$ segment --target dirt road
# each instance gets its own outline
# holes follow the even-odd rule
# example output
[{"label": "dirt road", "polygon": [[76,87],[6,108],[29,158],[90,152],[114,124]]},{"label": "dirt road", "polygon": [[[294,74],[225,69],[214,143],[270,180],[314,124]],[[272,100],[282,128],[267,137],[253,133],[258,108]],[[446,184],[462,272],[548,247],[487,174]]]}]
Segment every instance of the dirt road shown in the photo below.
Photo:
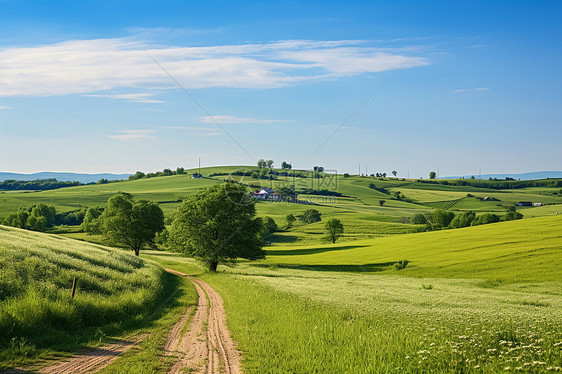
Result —
[{"label": "dirt road", "polygon": [[[185,336],[181,336],[192,310],[188,310],[179,322],[171,330],[164,348],[168,355],[178,356],[178,360],[168,373],[183,373],[187,369],[194,373],[216,373],[235,374],[242,373],[241,366],[241,355],[236,349],[226,324],[226,315],[221,297],[214,289],[205,282],[197,279],[192,279],[199,296],[198,304]],[[176,271],[165,269],[169,271],[184,276],[188,275]]]},{"label": "dirt road", "polygon": [[[188,308],[177,323],[171,329],[163,349],[165,354],[178,358],[168,373],[182,373],[187,372],[213,374],[217,373],[234,374],[242,373],[240,352],[236,350],[235,345],[226,326],[226,315],[221,296],[207,283],[177,271],[165,269],[170,272],[190,278],[196,288],[199,298],[197,307]],[[15,369],[4,371],[2,373],[19,373],[38,372],[43,374],[86,373],[95,373],[112,363],[120,355],[142,341],[148,335],[144,334],[125,340],[120,340],[113,344],[95,349],[75,356],[67,361],[44,367],[36,371],[27,369]]]}]

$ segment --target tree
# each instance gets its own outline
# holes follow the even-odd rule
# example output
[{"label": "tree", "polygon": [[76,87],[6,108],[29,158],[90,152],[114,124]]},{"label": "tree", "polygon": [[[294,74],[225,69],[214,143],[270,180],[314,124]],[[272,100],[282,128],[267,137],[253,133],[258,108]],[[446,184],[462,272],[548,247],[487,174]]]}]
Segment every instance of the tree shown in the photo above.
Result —
[{"label": "tree", "polygon": [[472,226],[473,226],[492,223],[499,222],[501,219],[499,215],[491,213],[486,213],[479,216],[472,222]]},{"label": "tree", "polygon": [[102,223],[100,217],[102,214],[102,209],[97,207],[89,207],[86,212],[84,219],[81,225],[81,227],[86,233],[91,234],[102,234]]},{"label": "tree", "polygon": [[431,173],[430,171],[429,178],[431,179],[435,179],[436,177],[436,172],[432,171]]},{"label": "tree", "polygon": [[324,171],[324,167],[319,166],[315,166],[314,165],[313,170],[316,172],[320,173]]},{"label": "tree", "polygon": [[143,178],[146,176],[145,173],[141,172],[142,171],[138,171],[133,175],[129,176],[129,180],[135,180]]},{"label": "tree", "polygon": [[257,166],[260,168],[265,168],[267,164],[265,160],[264,159],[260,159],[259,161],[258,159]]},{"label": "tree", "polygon": [[384,200],[379,200],[379,205],[382,206],[383,206],[386,201]]},{"label": "tree", "polygon": [[342,235],[344,231],[344,227],[340,220],[335,218],[332,218],[326,222],[325,227],[328,237],[332,242],[332,243],[336,243],[336,240]]},{"label": "tree", "polygon": [[293,227],[292,226],[296,220],[295,216],[292,214],[288,214],[286,217],[287,224],[287,228]]},{"label": "tree", "polygon": [[427,219],[426,218],[423,214],[419,213],[417,213],[412,217],[411,222],[413,224],[425,224],[427,223]]},{"label": "tree", "polygon": [[287,169],[287,165],[288,165],[284,160],[281,165],[282,170],[283,169]]},{"label": "tree", "polygon": [[473,212],[464,212],[454,217],[456,218],[451,221],[450,226],[453,228],[459,228],[471,226],[472,222],[476,219],[476,214]]},{"label": "tree", "polygon": [[321,221],[321,214],[318,210],[314,209],[310,209],[303,212],[303,214],[299,216],[299,219],[304,223],[308,224],[317,222]]},{"label": "tree", "polygon": [[261,219],[255,218],[256,212],[254,199],[249,199],[245,187],[235,184],[228,183],[221,185],[214,185],[191,196],[180,206],[170,229],[170,239],[174,248],[203,262],[211,272],[216,272],[218,264],[230,262],[240,258],[252,260],[264,258],[266,253],[262,250],[263,243],[260,236],[263,224]]},{"label": "tree", "polygon": [[448,226],[451,222],[454,219],[455,215],[453,212],[442,209],[437,209],[433,212],[432,217],[432,221],[433,225],[437,228],[444,228]]},{"label": "tree", "polygon": [[274,161],[272,160],[267,160],[266,162],[267,168],[271,169],[274,163]]},{"label": "tree", "polygon": [[349,178],[350,176],[350,174],[348,173],[344,173],[343,176],[345,178]]},{"label": "tree", "polygon": [[[52,227],[55,222],[56,210],[54,206],[40,203],[32,207],[30,216],[41,217],[45,218],[46,227]],[[35,230],[38,231],[43,231],[41,230]]]},{"label": "tree", "polygon": [[105,184],[109,183],[109,180],[104,178],[103,178],[99,180],[98,180],[97,184]]},{"label": "tree", "polygon": [[397,174],[397,171],[393,170],[392,173],[394,176],[395,178]]},{"label": "tree", "polygon": [[176,174],[180,175],[181,174],[186,174],[185,171],[186,170],[182,167],[177,167],[176,172]]},{"label": "tree", "polygon": [[156,234],[164,229],[164,215],[161,209],[156,203],[145,200],[134,200],[131,194],[124,193],[120,193],[113,196],[108,200],[107,205],[101,217],[103,224],[103,232],[112,242],[124,245],[129,248],[138,256],[142,247],[153,242]]}]

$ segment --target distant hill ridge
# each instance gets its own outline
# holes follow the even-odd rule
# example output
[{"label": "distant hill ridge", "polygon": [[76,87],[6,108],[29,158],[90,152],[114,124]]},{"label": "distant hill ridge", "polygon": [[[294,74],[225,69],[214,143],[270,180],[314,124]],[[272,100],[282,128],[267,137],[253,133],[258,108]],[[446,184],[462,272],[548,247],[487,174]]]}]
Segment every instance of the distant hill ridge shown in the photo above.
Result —
[{"label": "distant hill ridge", "polygon": [[26,181],[42,179],[56,179],[59,181],[68,181],[70,182],[75,181],[85,183],[97,182],[101,179],[114,180],[127,180],[130,174],[120,174],[102,173],[94,174],[76,173],[54,172],[41,172],[29,174],[25,174],[5,172],[0,172],[0,182],[7,180],[13,180]]},{"label": "distant hill ridge", "polygon": [[[562,178],[562,171],[539,171],[537,172],[532,172],[515,174],[511,173],[500,174],[482,174],[481,177],[483,179],[495,178],[500,179],[505,179],[506,177],[523,180],[534,180],[552,178]],[[466,178],[471,178],[472,175],[466,175],[462,176],[441,177],[444,179],[454,179],[462,177]],[[475,178],[480,178],[479,174],[473,174]]]}]

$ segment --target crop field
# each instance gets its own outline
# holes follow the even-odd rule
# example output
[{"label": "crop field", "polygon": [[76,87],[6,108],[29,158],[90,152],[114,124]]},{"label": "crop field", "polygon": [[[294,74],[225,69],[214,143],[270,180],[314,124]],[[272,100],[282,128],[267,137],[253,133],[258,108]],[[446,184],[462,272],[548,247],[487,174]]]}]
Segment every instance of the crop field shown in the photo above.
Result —
[{"label": "crop field", "polygon": [[[182,290],[177,294],[179,301],[174,300],[168,306],[177,308],[187,301],[179,300],[181,295],[190,295],[185,299],[194,302],[194,290],[179,283],[177,277],[170,276],[158,266],[120,250],[77,241],[56,236],[0,226],[0,368],[9,365],[19,365],[38,358],[56,355],[63,355],[80,347],[98,345],[112,336],[120,336],[144,328],[149,330],[158,327],[158,318],[164,316],[168,324],[174,321],[173,309],[164,308],[160,314],[154,313],[173,290]],[[78,283],[75,297],[70,299],[73,277],[77,277]]]}]

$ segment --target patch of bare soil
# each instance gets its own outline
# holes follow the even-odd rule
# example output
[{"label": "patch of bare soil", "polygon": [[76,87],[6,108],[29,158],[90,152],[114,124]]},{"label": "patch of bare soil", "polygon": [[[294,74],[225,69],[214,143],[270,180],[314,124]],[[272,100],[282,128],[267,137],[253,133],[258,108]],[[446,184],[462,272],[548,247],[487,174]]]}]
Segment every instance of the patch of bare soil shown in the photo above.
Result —
[{"label": "patch of bare soil", "polygon": [[[191,279],[195,286],[199,296],[198,304],[188,330],[182,338],[181,332],[192,311],[188,309],[186,313],[170,332],[165,348],[166,354],[178,356],[178,359],[169,372],[175,374],[184,372],[188,370],[193,373],[203,373],[212,374],[216,373],[235,374],[242,373],[240,352],[236,349],[227,327],[225,310],[221,296],[209,285],[205,282],[197,279]],[[184,276],[188,275],[176,271],[171,272]]]}]

